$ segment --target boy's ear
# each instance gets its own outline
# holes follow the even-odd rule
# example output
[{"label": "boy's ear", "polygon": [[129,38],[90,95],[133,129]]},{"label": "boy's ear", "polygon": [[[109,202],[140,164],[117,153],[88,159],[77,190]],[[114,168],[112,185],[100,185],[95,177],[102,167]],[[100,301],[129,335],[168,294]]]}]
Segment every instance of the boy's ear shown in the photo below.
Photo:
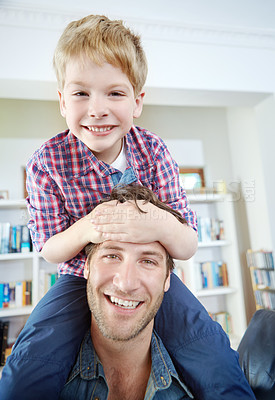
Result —
[{"label": "boy's ear", "polygon": [[58,89],[59,103],[61,116],[65,118],[66,116],[66,111],[65,102],[62,92],[61,93]]},{"label": "boy's ear", "polygon": [[89,265],[86,259],[84,267],[84,278],[87,280],[89,277]]},{"label": "boy's ear", "polygon": [[143,104],[143,99],[145,95],[145,92],[142,92],[136,97],[135,102],[135,107],[133,115],[134,119],[135,118],[141,117],[140,116],[142,112]]}]

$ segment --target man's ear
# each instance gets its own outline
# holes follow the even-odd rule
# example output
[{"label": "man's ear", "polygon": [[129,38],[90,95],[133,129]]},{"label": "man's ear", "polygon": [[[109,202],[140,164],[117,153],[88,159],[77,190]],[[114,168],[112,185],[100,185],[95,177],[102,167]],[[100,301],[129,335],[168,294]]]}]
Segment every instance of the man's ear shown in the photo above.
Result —
[{"label": "man's ear", "polygon": [[62,93],[58,89],[59,104],[60,108],[60,112],[63,118],[64,117],[65,119],[66,115],[66,110],[64,97]]},{"label": "man's ear", "polygon": [[167,292],[169,290],[170,286],[170,277],[171,273],[170,271],[166,279],[164,286],[164,292]]},{"label": "man's ear", "polygon": [[87,260],[85,261],[84,270],[84,277],[87,281],[89,277],[89,264]]},{"label": "man's ear", "polygon": [[142,112],[143,106],[143,99],[145,95],[145,92],[141,92],[137,97],[135,100],[135,107],[133,115],[134,119],[135,118],[141,117],[140,116]]}]

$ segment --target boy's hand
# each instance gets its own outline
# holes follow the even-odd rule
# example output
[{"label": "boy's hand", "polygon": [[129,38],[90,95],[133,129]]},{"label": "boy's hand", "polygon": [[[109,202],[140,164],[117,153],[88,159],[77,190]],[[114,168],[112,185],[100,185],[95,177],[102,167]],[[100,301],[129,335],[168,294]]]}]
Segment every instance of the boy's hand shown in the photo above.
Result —
[{"label": "boy's hand", "polygon": [[168,215],[166,211],[162,210],[150,203],[144,204],[144,201],[137,201],[138,205],[145,213],[140,212],[132,201],[128,201],[124,203],[119,203],[116,201],[109,201],[111,202],[101,204],[95,208],[91,214],[91,222],[93,223],[94,229],[102,235],[105,240],[110,240],[126,242],[143,243],[147,243],[157,241],[159,240]]}]

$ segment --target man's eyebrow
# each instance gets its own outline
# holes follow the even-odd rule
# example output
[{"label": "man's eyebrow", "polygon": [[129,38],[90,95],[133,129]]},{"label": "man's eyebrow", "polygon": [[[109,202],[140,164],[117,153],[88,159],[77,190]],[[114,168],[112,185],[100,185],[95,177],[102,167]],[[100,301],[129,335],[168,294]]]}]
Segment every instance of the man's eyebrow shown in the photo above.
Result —
[{"label": "man's eyebrow", "polygon": [[106,250],[111,250],[124,251],[124,248],[117,245],[112,245],[105,244],[101,246],[100,246],[99,250],[103,251]]},{"label": "man's eyebrow", "polygon": [[165,259],[164,258],[163,254],[157,251],[151,251],[150,250],[142,252],[142,255],[145,256],[152,256],[156,257],[161,260]]},{"label": "man's eyebrow", "polygon": [[[105,245],[100,247],[99,250],[99,251],[110,250],[120,251],[124,252],[127,251],[123,247],[118,245],[114,245],[110,244],[111,245],[106,244]],[[152,250],[145,250],[141,252],[142,257],[143,256],[152,256],[156,257],[161,260],[165,259],[164,258],[163,254],[160,252]]]}]

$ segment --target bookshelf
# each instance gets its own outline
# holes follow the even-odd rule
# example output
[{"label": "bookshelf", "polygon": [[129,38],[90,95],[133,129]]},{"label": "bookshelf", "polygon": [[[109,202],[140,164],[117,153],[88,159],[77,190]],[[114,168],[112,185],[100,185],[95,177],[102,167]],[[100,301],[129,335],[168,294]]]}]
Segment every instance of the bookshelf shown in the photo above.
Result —
[{"label": "bookshelf", "polygon": [[[0,307],[0,320],[5,321],[9,321],[9,325],[8,344],[13,343],[34,307],[42,297],[46,289],[41,281],[42,272],[49,275],[55,273],[57,269],[55,265],[47,263],[36,251],[32,251],[12,253],[6,253],[2,254],[2,249],[0,252],[0,286],[3,282],[7,283],[28,281],[31,282],[31,304],[19,306],[15,304],[9,304],[8,307]],[[9,223],[12,225],[26,225],[29,218],[24,198],[18,200],[0,200],[0,223]]]},{"label": "bookshelf", "polygon": [[246,254],[247,260],[247,264],[250,270],[252,286],[255,300],[256,309],[268,309],[275,310],[275,275],[273,253],[270,251],[259,250],[257,251],[253,251],[249,249]]},{"label": "bookshelf", "polygon": [[[195,255],[188,261],[175,260],[176,268],[176,272],[188,287],[202,303],[213,318],[222,324],[224,329],[229,335],[232,347],[236,349],[247,327],[244,298],[241,269],[236,230],[233,197],[229,194],[220,194],[207,193],[203,194],[188,194],[190,205],[197,213],[198,218],[203,219],[205,223],[208,219],[205,229],[208,230],[208,235],[199,235],[199,240],[198,249]],[[219,281],[220,285],[209,284],[217,267],[218,262],[226,264],[227,276],[228,283],[223,286],[223,280]],[[206,287],[203,287],[202,265],[208,263],[209,273]],[[220,220],[221,234],[211,234],[211,221],[214,222],[213,227]],[[226,327],[219,321],[226,317]]]}]

